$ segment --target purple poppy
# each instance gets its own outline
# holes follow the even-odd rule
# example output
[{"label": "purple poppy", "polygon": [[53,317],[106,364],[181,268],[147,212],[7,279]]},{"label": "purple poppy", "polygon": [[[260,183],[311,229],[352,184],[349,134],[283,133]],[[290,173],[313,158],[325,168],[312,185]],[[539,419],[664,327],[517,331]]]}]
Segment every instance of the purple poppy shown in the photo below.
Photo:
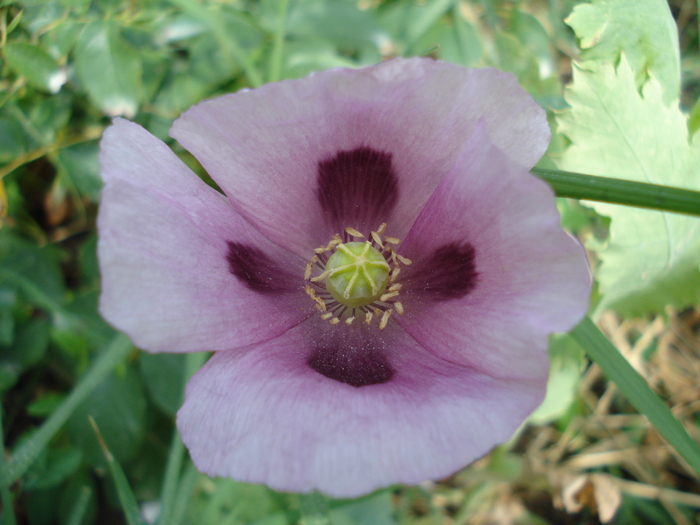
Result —
[{"label": "purple poppy", "polygon": [[415,483],[448,475],[507,439],[543,398],[548,372],[547,335],[571,328],[586,312],[590,282],[584,250],[561,229],[551,189],[527,172],[547,148],[550,135],[544,111],[520,88],[513,76],[491,69],[472,70],[426,59],[395,59],[367,69],[329,71],[205,101],[185,112],[173,125],[171,135],[194,155],[226,195],[207,186],[162,142],[137,125],[117,118],[102,140],[101,164],[105,184],[99,218],[99,255],[103,279],[101,310],[105,318],[148,352],[216,351],[190,382],[176,422],[196,466],[204,472],[292,491],[320,490],[336,496],[355,496],[392,483]]}]

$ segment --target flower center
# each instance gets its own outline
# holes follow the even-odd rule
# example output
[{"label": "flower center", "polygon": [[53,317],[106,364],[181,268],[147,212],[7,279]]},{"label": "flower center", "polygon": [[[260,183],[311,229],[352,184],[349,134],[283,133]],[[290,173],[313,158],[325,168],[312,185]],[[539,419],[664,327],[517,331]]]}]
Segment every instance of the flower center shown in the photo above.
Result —
[{"label": "flower center", "polygon": [[[359,317],[363,318],[365,323],[371,325],[373,317],[380,317],[379,329],[385,328],[393,311],[403,314],[403,307],[398,297],[401,286],[396,280],[400,271],[399,264],[410,265],[411,261],[399,255],[392,245],[397,245],[401,241],[392,237],[382,236],[387,224],[382,224],[377,231],[372,231],[368,241],[354,241],[353,239],[366,237],[354,228],[346,228],[343,233],[343,238],[338,234],[334,235],[328,245],[315,249],[316,254],[307,265],[304,277],[310,283],[305,287],[306,292],[314,301],[321,312],[321,318],[328,321],[333,325],[337,325],[343,320],[349,326]],[[312,276],[318,267],[323,270],[319,275]],[[325,287],[319,283],[325,280]]]},{"label": "flower center", "polygon": [[355,308],[367,305],[379,299],[384,292],[389,279],[390,268],[382,254],[368,242],[351,242],[338,245],[326,264],[324,273],[327,273],[325,280],[326,288],[333,298],[339,303],[351,308]]}]

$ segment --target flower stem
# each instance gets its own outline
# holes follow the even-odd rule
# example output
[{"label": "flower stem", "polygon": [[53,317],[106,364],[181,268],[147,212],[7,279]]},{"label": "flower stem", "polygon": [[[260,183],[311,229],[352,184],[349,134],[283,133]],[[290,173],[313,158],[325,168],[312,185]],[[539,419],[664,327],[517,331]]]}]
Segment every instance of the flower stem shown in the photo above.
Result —
[{"label": "flower stem", "polygon": [[639,374],[634,369],[589,317],[585,317],[570,333],[570,334],[594,362],[598,364],[608,378],[613,381],[619,390],[639,412],[645,415],[655,428],[682,457],[697,475],[700,475],[700,449],[682,425],[674,416],[670,410]]},{"label": "flower stem", "polygon": [[604,177],[594,176],[552,169],[532,168],[532,173],[549,183],[558,197],[565,197],[598,201],[652,209],[700,216],[700,192],[686,189]]}]

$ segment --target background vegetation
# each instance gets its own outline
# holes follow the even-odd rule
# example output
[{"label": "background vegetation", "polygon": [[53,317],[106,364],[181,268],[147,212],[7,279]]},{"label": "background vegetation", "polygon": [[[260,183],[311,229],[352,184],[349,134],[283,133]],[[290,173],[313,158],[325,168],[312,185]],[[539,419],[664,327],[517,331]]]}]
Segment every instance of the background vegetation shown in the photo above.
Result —
[{"label": "background vegetation", "polygon": [[[197,172],[207,177],[192,156],[167,137],[171,122],[190,105],[209,97],[333,67],[362,67],[393,56],[427,55],[470,67],[493,66],[512,73],[548,112],[555,137],[539,167],[700,189],[700,147],[695,133],[700,125],[700,64],[697,5],[693,0],[638,0],[535,0],[29,0],[0,2],[0,382],[4,457],[0,459],[3,523],[40,525],[119,524],[252,524],[329,523],[355,525],[482,523],[553,524],[610,522],[630,524],[699,523],[698,414],[700,407],[700,308],[700,218],[561,198],[562,223],[588,246],[597,284],[591,314],[620,351],[619,355],[591,324],[551,340],[552,374],[548,399],[511,441],[449,479],[416,487],[393,487],[351,502],[273,492],[265,487],[209,478],[195,471],[174,429],[174,415],[181,403],[184,383],[207,356],[141,354],[102,320],[96,310],[99,291],[95,222],[101,184],[98,159],[99,137],[114,115],[131,118],[165,141]],[[665,407],[638,379],[643,376],[665,400]],[[617,382],[608,383],[599,366]]]}]

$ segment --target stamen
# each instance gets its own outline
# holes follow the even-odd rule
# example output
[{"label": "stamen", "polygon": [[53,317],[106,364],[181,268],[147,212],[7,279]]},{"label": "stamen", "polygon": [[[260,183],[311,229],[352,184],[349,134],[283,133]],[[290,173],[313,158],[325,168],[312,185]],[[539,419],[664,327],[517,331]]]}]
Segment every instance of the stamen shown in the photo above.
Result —
[{"label": "stamen", "polygon": [[395,292],[391,292],[384,294],[380,297],[380,301],[385,302],[390,299],[399,295],[399,292],[397,291],[393,291]]},{"label": "stamen", "polygon": [[[305,267],[304,280],[310,283],[303,288],[321,312],[320,317],[335,326],[342,321],[348,326],[364,316],[364,323],[370,326],[375,315],[379,320],[379,329],[385,329],[394,310],[400,315],[404,314],[403,304],[397,300],[403,284],[395,282],[400,275],[400,265],[410,265],[412,261],[398,254],[392,245],[400,245],[400,239],[383,235],[388,224],[382,223],[376,231],[371,231],[367,241],[352,241],[353,238],[365,238],[364,234],[352,227],[347,227],[339,234],[335,234],[327,245],[315,249],[314,254]],[[373,302],[364,305],[355,295],[362,297],[362,289],[371,291],[372,297],[367,294],[366,298]],[[341,275],[340,286],[345,282],[345,289],[336,288],[336,281]],[[321,269],[320,275],[312,276],[316,265]],[[375,267],[385,272],[383,276],[374,272]],[[348,257],[344,261],[340,253]],[[353,300],[347,303],[342,299]]]},{"label": "stamen", "polygon": [[350,227],[346,227],[348,228],[345,228],[345,232],[354,237],[362,238],[366,237],[364,235],[354,228]]},{"label": "stamen", "polygon": [[311,260],[307,263],[304,275],[304,280],[309,280],[312,272],[313,266],[314,264],[318,262],[318,256],[314,255]]},{"label": "stamen", "polygon": [[400,272],[400,268],[399,267],[395,267],[392,271],[389,280],[390,282],[394,282],[398,276]]},{"label": "stamen", "polygon": [[382,317],[379,326],[379,330],[384,329],[387,325],[389,318],[391,314],[392,310],[389,310],[385,311]]},{"label": "stamen", "polygon": [[380,249],[381,249],[385,248],[381,240],[381,237],[377,232],[373,231],[371,233],[372,238],[377,245],[378,245]]},{"label": "stamen", "polygon": [[401,262],[405,265],[407,265],[407,266],[412,264],[412,262],[410,259],[403,257],[397,253],[396,255],[400,262]]}]

